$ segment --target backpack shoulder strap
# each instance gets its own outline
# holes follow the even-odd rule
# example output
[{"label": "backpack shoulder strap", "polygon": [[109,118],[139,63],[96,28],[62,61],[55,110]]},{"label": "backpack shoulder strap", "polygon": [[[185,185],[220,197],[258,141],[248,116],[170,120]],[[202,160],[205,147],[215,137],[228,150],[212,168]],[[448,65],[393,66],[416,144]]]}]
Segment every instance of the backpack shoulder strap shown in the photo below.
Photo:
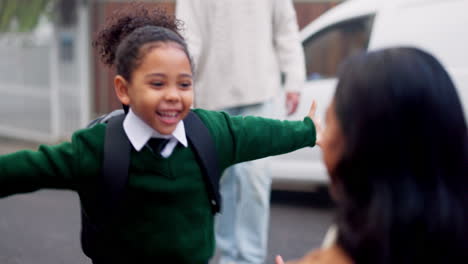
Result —
[{"label": "backpack shoulder strap", "polygon": [[122,114],[114,115],[107,119],[107,115],[104,116],[90,126],[100,123],[107,123],[104,142],[104,147],[102,168],[97,181],[96,202],[94,206],[94,211],[95,215],[92,220],[82,207],[81,213],[82,219],[81,241],[83,252],[92,259],[104,254],[101,242],[106,240],[106,227],[109,221],[116,212],[123,196],[124,196],[126,184],[128,180],[128,173],[130,158],[131,144],[127,137],[123,128],[123,121],[126,115]]},{"label": "backpack shoulder strap", "polygon": [[123,127],[123,121],[126,115],[122,114],[111,117],[107,122],[104,148],[102,169],[98,184],[98,211],[101,215],[98,217],[111,215],[118,205],[125,192],[125,187],[128,180],[128,173],[130,161],[131,144],[127,137]]},{"label": "backpack shoulder strap", "polygon": [[125,114],[123,109],[116,109],[118,110],[113,110],[112,112],[102,115],[91,121],[90,121],[86,127],[89,128],[97,124],[103,123],[107,123],[110,119],[116,116],[122,115],[126,115]]},{"label": "backpack shoulder strap", "polygon": [[208,192],[213,213],[219,212],[221,208],[221,197],[219,191],[219,182],[221,175],[221,170],[220,172],[217,153],[211,133],[199,117],[191,110],[184,120],[184,124],[189,132],[187,135],[188,140],[193,146],[196,154],[200,162],[203,172],[204,181]]}]

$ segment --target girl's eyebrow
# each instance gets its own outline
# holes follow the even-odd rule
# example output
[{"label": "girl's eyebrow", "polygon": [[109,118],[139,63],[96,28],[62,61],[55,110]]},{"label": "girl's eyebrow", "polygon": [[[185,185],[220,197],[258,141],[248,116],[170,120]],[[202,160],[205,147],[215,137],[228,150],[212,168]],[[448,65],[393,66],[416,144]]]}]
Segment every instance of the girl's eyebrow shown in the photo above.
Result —
[{"label": "girl's eyebrow", "polygon": [[187,73],[182,73],[178,75],[181,77],[185,77],[192,78],[192,75]]},{"label": "girl's eyebrow", "polygon": [[144,76],[147,78],[150,77],[166,77],[166,75],[162,73],[150,73]]},{"label": "girl's eyebrow", "polygon": [[[166,77],[166,74],[160,73],[150,73],[144,76],[147,78],[152,77]],[[192,78],[192,75],[187,73],[182,73],[177,76],[181,77],[185,77]]]}]

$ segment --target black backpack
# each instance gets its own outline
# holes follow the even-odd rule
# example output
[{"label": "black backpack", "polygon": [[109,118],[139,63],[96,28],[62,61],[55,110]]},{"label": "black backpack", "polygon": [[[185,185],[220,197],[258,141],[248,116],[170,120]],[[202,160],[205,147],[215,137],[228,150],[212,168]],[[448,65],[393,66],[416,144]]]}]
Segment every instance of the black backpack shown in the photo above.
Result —
[{"label": "black backpack", "polygon": [[[94,208],[95,216],[92,220],[84,209],[81,210],[82,220],[81,242],[84,253],[93,260],[96,260],[98,256],[108,255],[105,251],[112,255],[112,249],[103,249],[102,241],[106,241],[105,226],[118,211],[120,203],[125,193],[125,189],[128,179],[128,172],[130,160],[131,144],[127,137],[123,128],[123,122],[125,115],[124,110],[115,110],[115,111],[97,118],[89,123],[88,127],[103,123],[107,123],[105,138],[103,164],[101,174],[97,183],[96,203]],[[188,141],[192,145],[199,163],[202,167],[203,177],[211,206],[213,214],[220,212],[220,204],[219,181],[221,174],[218,164],[217,154],[213,140],[209,131],[205,125],[195,113],[191,111],[184,120],[184,124],[186,128]]]}]

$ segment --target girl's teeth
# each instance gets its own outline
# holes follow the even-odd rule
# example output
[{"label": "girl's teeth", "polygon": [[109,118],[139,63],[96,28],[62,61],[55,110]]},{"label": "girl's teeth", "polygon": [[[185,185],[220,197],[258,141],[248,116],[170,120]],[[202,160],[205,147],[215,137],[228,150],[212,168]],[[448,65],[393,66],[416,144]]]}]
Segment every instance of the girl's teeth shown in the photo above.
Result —
[{"label": "girl's teeth", "polygon": [[161,112],[159,113],[163,116],[170,117],[176,117],[177,115],[177,113],[167,113]]}]

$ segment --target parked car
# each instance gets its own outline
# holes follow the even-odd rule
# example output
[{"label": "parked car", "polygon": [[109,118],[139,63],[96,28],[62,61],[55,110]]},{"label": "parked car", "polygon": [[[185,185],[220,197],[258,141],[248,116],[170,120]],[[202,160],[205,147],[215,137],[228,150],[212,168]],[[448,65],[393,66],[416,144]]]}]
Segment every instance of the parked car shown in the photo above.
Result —
[{"label": "parked car", "polygon": [[[307,82],[301,96],[301,101],[297,112],[289,118],[294,119],[302,119],[308,112],[312,99],[316,99],[318,103],[318,114],[323,120],[326,107],[332,98],[337,82],[336,76],[340,63],[349,56],[357,52],[395,46],[412,46],[421,48],[435,55],[447,69],[456,85],[465,110],[465,117],[468,110],[468,35],[466,31],[468,27],[468,0],[349,0],[328,11],[304,28],[301,32],[306,61]],[[324,165],[321,159],[321,151],[319,147],[297,150],[292,153],[269,158],[273,175],[273,189],[311,191],[318,187],[328,185],[328,179]]]}]

